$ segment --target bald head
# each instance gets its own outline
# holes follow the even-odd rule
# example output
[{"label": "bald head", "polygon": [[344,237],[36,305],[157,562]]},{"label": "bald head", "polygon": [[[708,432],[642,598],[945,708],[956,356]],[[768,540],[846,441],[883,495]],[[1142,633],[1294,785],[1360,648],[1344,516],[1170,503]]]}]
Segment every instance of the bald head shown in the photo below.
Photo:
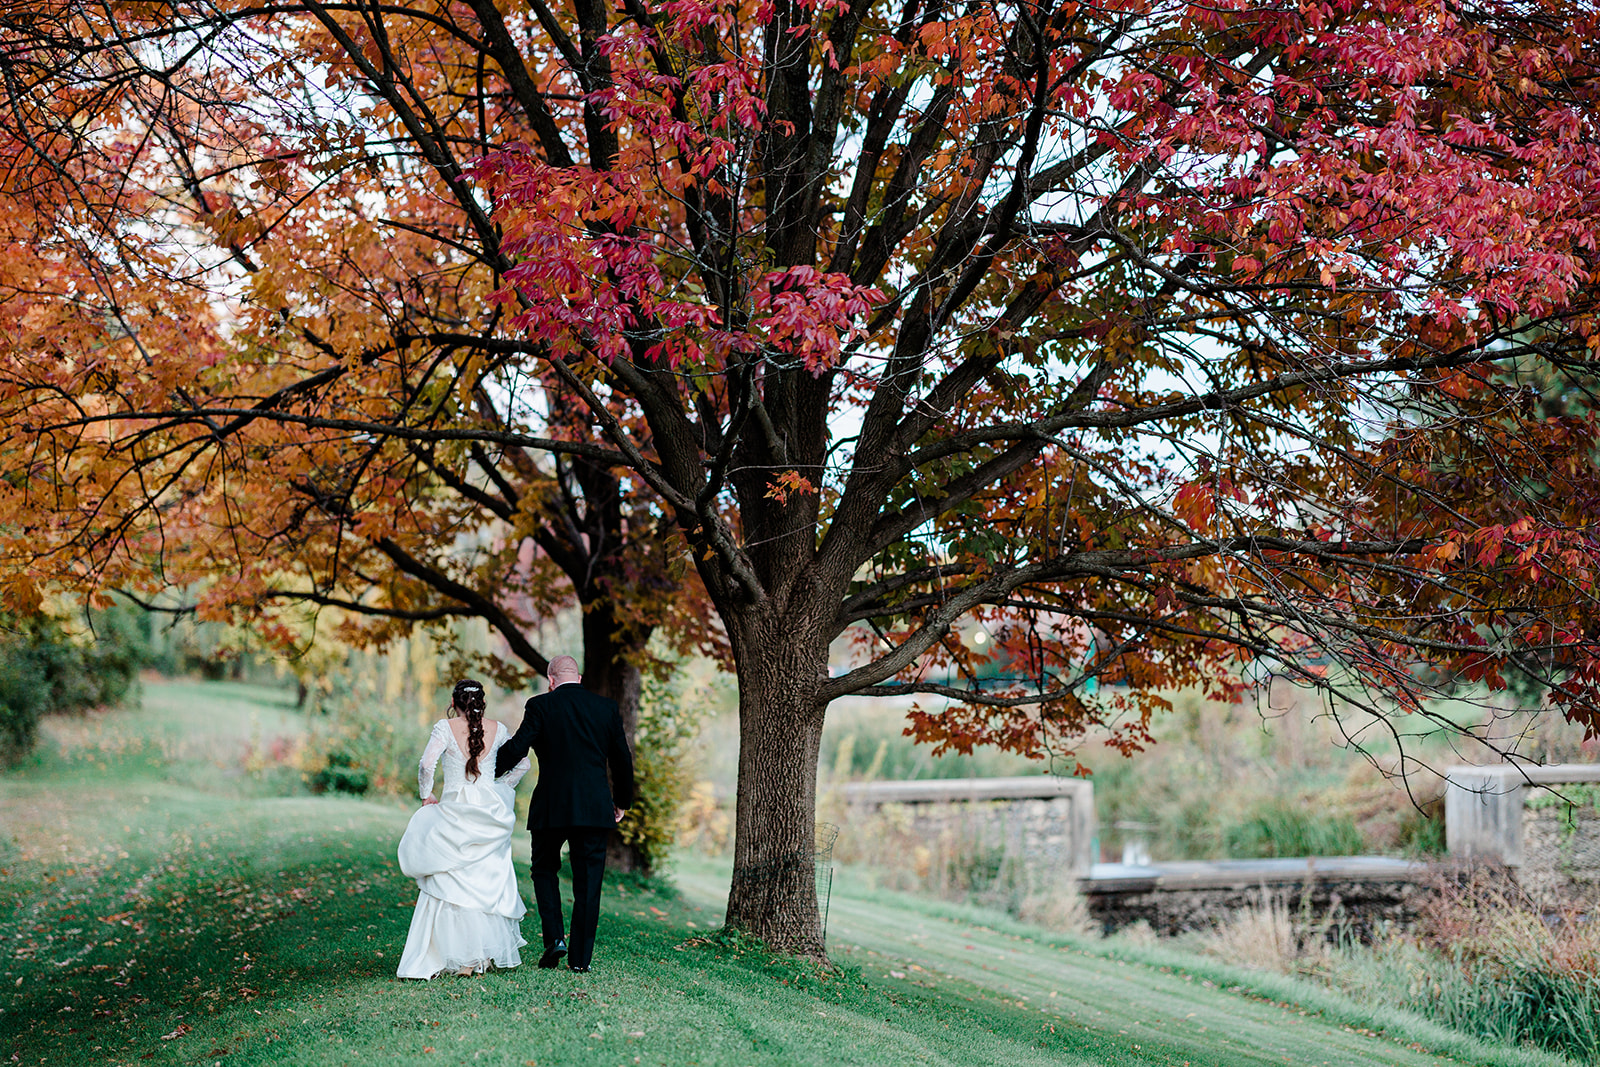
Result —
[{"label": "bald head", "polygon": [[547,672],[550,688],[555,688],[562,685],[582,681],[577,661],[571,655],[560,655],[550,661]]}]

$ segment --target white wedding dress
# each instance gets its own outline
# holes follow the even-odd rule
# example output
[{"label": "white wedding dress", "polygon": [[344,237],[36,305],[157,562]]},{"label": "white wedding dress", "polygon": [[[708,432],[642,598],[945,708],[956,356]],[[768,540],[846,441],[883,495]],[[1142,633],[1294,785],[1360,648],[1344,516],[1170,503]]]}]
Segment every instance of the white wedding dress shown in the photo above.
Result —
[{"label": "white wedding dress", "polygon": [[441,972],[520,966],[520,948],[527,943],[520,935],[520,920],[527,910],[519,893],[511,855],[511,835],[515,825],[514,787],[530,767],[526,758],[499,780],[493,780],[496,750],[510,737],[503,723],[478,759],[480,774],[469,781],[466,774],[467,759],[446,720],[437,721],[419,763],[418,788],[423,800],[432,793],[435,763],[443,757],[444,780],[440,803],[423,807],[413,815],[397,849],[401,871],[417,880],[419,895],[397,973],[400,978],[430,979]]}]

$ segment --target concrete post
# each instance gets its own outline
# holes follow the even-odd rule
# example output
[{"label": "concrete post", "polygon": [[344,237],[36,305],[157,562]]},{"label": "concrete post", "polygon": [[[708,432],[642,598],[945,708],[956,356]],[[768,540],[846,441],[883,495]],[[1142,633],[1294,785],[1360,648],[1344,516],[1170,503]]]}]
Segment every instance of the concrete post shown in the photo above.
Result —
[{"label": "concrete post", "polygon": [[1445,808],[1447,849],[1452,858],[1517,866],[1522,864],[1522,831],[1523,777],[1516,766],[1456,766],[1448,769]]},{"label": "concrete post", "polygon": [[1539,766],[1518,764],[1485,766],[1453,766],[1446,771],[1446,831],[1448,852],[1453,858],[1501,863],[1520,869],[1527,860],[1524,848],[1524,802],[1527,789],[1558,788],[1563,784],[1600,783],[1600,764],[1559,764]]}]

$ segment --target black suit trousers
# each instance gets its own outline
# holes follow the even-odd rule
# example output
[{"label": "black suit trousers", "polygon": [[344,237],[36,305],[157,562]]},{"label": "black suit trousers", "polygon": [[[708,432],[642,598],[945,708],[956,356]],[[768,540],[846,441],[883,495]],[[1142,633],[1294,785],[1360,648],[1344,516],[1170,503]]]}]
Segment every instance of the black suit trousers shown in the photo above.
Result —
[{"label": "black suit trousers", "polygon": [[[562,827],[531,830],[532,854],[530,870],[545,950],[566,936],[569,966],[586,968],[591,962],[598,924],[600,896],[610,829],[590,827]],[[569,843],[574,899],[570,937],[566,935],[558,881],[562,843]]]}]

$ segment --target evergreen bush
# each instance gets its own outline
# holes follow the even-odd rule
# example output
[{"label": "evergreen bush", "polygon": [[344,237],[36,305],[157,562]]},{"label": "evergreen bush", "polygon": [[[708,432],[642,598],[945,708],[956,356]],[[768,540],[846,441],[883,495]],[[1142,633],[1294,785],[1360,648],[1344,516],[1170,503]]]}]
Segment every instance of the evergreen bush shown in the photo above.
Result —
[{"label": "evergreen bush", "polygon": [[333,791],[416,797],[417,760],[428,737],[427,727],[413,711],[391,708],[362,685],[351,687],[342,686],[319,702],[322,715],[316,716],[299,762],[308,785],[314,792]]},{"label": "evergreen bush", "polygon": [[46,660],[31,640],[9,632],[0,632],[0,765],[13,763],[31,750],[36,741],[38,721],[49,695]]}]

